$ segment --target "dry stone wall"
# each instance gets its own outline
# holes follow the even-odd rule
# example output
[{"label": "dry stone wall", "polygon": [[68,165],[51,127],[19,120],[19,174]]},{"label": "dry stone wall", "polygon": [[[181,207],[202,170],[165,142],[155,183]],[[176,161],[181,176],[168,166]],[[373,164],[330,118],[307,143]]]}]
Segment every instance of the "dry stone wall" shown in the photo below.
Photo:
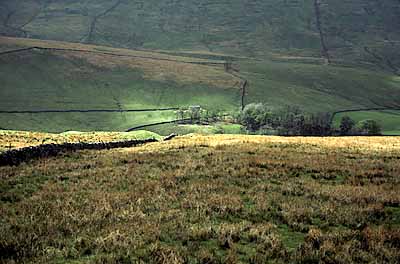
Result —
[{"label": "dry stone wall", "polygon": [[83,150],[98,150],[119,148],[123,148],[132,147],[144,144],[158,141],[155,139],[147,139],[145,140],[137,140],[125,141],[111,142],[103,143],[105,142],[89,143],[75,143],[53,144],[47,144],[31,147],[22,148],[20,149],[10,150],[0,154],[0,166],[16,166],[24,162],[34,159],[45,158],[49,157],[56,156],[61,153],[66,152],[76,151]]}]

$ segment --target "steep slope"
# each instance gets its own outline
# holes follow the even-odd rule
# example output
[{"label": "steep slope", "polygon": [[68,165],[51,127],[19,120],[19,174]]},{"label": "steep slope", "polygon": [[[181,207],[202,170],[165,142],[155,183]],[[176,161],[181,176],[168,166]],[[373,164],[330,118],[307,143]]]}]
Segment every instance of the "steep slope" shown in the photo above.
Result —
[{"label": "steep slope", "polygon": [[400,2],[396,0],[377,1],[373,0],[254,0],[232,0],[228,1],[200,0],[138,0],[134,1],[120,0],[88,0],[84,1],[72,0],[3,0],[0,4],[0,20],[3,21],[0,31],[3,35],[72,41],[130,48],[170,49],[175,50],[180,49],[225,52],[257,57],[274,56],[328,57],[334,62],[350,64],[360,64],[367,66],[372,63],[388,71],[399,73],[400,61],[398,50],[400,46]]}]

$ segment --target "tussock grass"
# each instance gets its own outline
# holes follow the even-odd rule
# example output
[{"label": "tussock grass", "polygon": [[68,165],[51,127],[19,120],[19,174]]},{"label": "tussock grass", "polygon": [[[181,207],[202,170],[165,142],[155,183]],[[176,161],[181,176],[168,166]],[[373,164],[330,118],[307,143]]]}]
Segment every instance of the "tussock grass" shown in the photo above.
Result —
[{"label": "tussock grass", "polygon": [[178,138],[168,142],[154,143],[137,148],[106,151],[84,151],[13,167],[0,168],[1,185],[0,194],[1,228],[0,248],[2,261],[11,263],[13,259],[30,263],[47,262],[117,263],[124,262],[165,263],[282,263],[293,262],[348,263],[371,262],[394,263],[399,260],[399,209],[400,142],[399,138],[294,138],[222,135],[218,136],[203,136],[193,135]]}]

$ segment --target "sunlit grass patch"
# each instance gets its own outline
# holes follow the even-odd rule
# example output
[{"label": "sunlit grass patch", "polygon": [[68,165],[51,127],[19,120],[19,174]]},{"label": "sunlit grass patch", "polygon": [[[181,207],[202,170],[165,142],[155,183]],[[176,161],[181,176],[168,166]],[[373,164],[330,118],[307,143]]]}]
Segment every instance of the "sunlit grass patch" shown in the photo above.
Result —
[{"label": "sunlit grass patch", "polygon": [[145,131],[123,132],[87,132],[71,131],[58,134],[37,132],[21,131],[0,130],[0,152],[7,150],[39,145],[44,144],[80,143],[79,142],[85,143],[106,142],[118,141],[135,140],[139,140],[153,138],[158,140],[162,139],[162,137],[152,132]]}]

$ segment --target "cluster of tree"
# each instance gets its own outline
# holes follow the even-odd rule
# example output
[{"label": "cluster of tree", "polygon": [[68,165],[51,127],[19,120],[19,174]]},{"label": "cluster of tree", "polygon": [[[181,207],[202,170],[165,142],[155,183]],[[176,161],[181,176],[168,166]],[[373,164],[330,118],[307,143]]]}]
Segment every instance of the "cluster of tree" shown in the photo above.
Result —
[{"label": "cluster of tree", "polygon": [[181,120],[183,124],[184,123],[195,124],[202,124],[213,123],[223,121],[233,121],[228,117],[231,117],[231,115],[221,110],[213,109],[214,110],[209,110],[205,109],[198,105],[193,105],[195,106],[189,106],[188,108],[184,108],[180,109],[176,112],[176,120]]},{"label": "cluster of tree", "polygon": [[319,136],[340,135],[378,135],[381,131],[379,124],[373,120],[368,120],[362,121],[357,124],[348,117],[343,118],[341,123],[340,130],[335,129],[332,125],[332,117],[330,113],[305,113],[297,107],[293,107],[289,106],[279,110],[275,110],[262,103],[254,104],[254,103],[246,106],[237,117],[237,121],[244,125],[248,131],[261,133],[265,134],[292,135]]},{"label": "cluster of tree", "polygon": [[266,133],[276,133],[280,135],[331,135],[331,128],[330,115],[325,113],[311,114],[306,114],[297,107],[288,107],[278,110],[274,110],[268,107],[267,105],[259,103],[260,104],[250,104],[246,106],[239,116],[238,121],[244,125],[248,131]]},{"label": "cluster of tree", "polygon": [[206,124],[218,122],[234,122],[242,124],[250,133],[269,134],[274,134],[288,136],[294,136],[298,135],[307,136],[356,135],[381,135],[381,126],[374,120],[369,119],[361,121],[357,123],[348,116],[344,116],[341,120],[339,128],[335,128],[332,124],[332,114],[328,113],[306,113],[299,108],[291,105],[281,109],[274,109],[262,103],[253,103],[245,106],[243,110],[235,114],[228,114],[222,111],[214,110],[207,110],[197,105],[181,109],[176,112],[177,120],[181,120],[182,123],[197,124]]}]

